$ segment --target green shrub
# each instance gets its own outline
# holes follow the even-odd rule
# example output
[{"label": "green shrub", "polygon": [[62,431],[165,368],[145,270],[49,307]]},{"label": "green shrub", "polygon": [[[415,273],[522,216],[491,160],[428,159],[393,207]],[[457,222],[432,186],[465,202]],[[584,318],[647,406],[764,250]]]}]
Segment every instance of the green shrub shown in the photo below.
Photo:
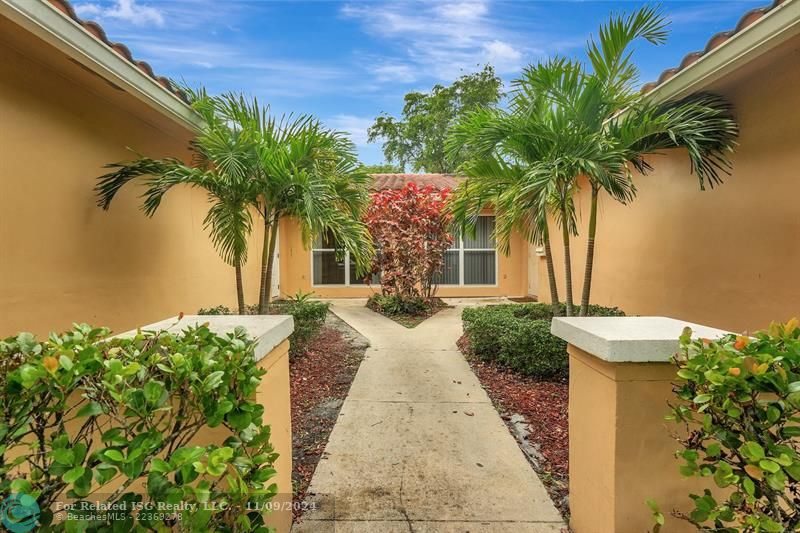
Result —
[{"label": "green shrub", "polygon": [[[269,309],[269,314],[282,314],[291,315],[294,320],[294,331],[289,338],[290,344],[290,354],[293,356],[301,354],[305,351],[309,341],[318,333],[324,324],[330,305],[328,303],[311,300],[309,294],[299,293],[293,297],[283,300],[277,300],[272,303]],[[228,315],[233,314],[232,310],[225,306],[221,305],[209,308],[202,308],[197,312],[201,315]],[[249,305],[246,308],[247,314],[258,315],[258,305]]]},{"label": "green shrub", "polygon": [[514,316],[512,310],[513,305],[498,305],[475,308],[466,308],[462,313],[462,320],[464,324],[464,330],[469,340],[471,351],[479,358],[486,361],[496,359],[501,351],[500,338],[505,330],[516,325],[517,320]]},{"label": "green shrub", "polygon": [[294,320],[294,330],[290,338],[290,351],[292,355],[302,354],[308,343],[323,327],[330,305],[329,303],[309,300],[290,299],[274,302],[270,309],[271,314],[287,314],[292,316]]},{"label": "green shrub", "polygon": [[[514,370],[526,375],[545,378],[559,376],[565,374],[568,366],[565,342],[549,333],[552,317],[552,305],[543,303],[526,303],[524,304],[504,304],[481,307],[467,308],[462,312],[463,327],[473,354],[483,360],[488,361],[496,360]],[[624,316],[623,312],[617,308],[589,305],[589,316]],[[560,304],[562,314],[566,305]]]},{"label": "green shrub", "polygon": [[404,315],[420,315],[425,313],[430,309],[430,305],[423,297],[403,297],[397,294],[373,294],[369,299],[366,306],[375,311],[389,316]]},{"label": "green shrub", "polygon": [[784,325],[772,324],[768,331],[757,332],[753,338],[729,335],[717,341],[691,340],[691,331],[687,328],[681,338],[681,350],[675,357],[679,381],[673,389],[679,401],[669,418],[689,431],[680,441],[684,449],[675,454],[685,462],[679,469],[685,475],[711,478],[721,490],[715,497],[708,489],[701,495],[690,495],[696,508],[687,516],[675,513],[704,531],[749,532],[772,532],[795,531],[800,527],[800,376],[800,329],[797,318]]},{"label": "green shrub", "polygon": [[[263,527],[262,510],[278,489],[271,481],[277,456],[270,443],[270,428],[262,422],[263,406],[252,400],[264,371],[258,368],[253,357],[254,344],[243,329],[218,337],[206,327],[190,327],[180,333],[140,332],[130,338],[109,339],[109,329],[76,324],[73,330],[40,342],[28,332],[0,341],[0,502],[20,492],[39,501],[43,531],[95,531],[172,530],[172,525],[156,513],[136,515],[134,507],[144,502],[176,513],[175,526],[184,531],[256,531]],[[51,507],[56,502],[86,499],[86,508],[64,521],[54,523]],[[190,439],[220,425],[231,432],[227,440],[203,446],[189,445]],[[105,507],[114,505],[118,514],[99,512],[95,500]],[[86,518],[94,510],[110,519]]]},{"label": "green shrub", "polygon": [[541,378],[561,377],[568,372],[568,358],[566,350],[566,342],[550,333],[551,322],[547,320],[523,320],[517,319],[500,335],[499,342],[500,347],[498,359],[500,363],[515,371],[525,375]]}]

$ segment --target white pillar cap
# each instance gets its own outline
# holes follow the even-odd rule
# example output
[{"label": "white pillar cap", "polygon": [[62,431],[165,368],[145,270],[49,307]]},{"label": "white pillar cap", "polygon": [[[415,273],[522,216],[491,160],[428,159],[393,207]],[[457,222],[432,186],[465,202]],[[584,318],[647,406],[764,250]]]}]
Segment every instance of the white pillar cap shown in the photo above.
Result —
[{"label": "white pillar cap", "polygon": [[692,338],[703,338],[716,339],[731,332],[666,317],[557,317],[552,320],[551,333],[574,346],[605,361],[612,362],[667,362],[679,349],[679,338],[685,327],[692,328]]},{"label": "white pillar cap", "polygon": [[[290,336],[294,329],[293,317],[288,315],[184,315],[179,321],[177,317],[170,318],[141,327],[142,331],[159,331],[166,330],[174,333],[179,332],[191,326],[195,326],[207,323],[210,330],[218,335],[233,332],[235,328],[241,326],[246,330],[249,337],[257,341],[254,353],[255,360],[259,361]],[[136,330],[131,330],[117,336],[121,337],[132,336],[136,334]]]}]

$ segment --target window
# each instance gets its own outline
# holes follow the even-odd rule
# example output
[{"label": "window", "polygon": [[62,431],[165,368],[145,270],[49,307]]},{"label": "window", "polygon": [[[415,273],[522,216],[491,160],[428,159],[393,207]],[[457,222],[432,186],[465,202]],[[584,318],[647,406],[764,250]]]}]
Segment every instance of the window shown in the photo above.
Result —
[{"label": "window", "polygon": [[466,236],[456,235],[452,246],[445,254],[445,264],[442,274],[438,276],[436,281],[441,285],[496,285],[496,250],[493,236],[495,221],[494,216],[479,216],[477,223],[475,236]]},{"label": "window", "polygon": [[[349,251],[345,251],[337,257],[336,246],[332,235],[327,233],[323,236],[316,236],[312,246],[312,277],[314,286],[323,285],[362,285],[363,279],[357,277],[355,262],[351,261]],[[373,276],[371,282],[379,283],[379,276]]]}]

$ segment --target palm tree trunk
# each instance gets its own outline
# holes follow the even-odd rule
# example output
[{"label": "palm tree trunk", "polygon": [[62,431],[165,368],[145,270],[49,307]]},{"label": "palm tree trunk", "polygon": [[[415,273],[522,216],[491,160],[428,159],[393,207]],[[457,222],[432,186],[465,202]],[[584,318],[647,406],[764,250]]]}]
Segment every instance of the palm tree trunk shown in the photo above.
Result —
[{"label": "palm tree trunk", "polygon": [[261,268],[259,294],[259,301],[258,306],[259,310],[259,314],[265,314],[266,310],[265,299],[267,291],[266,288],[266,279],[269,260],[269,256],[271,229],[272,214],[268,211],[263,212],[264,222],[264,232],[262,248]]},{"label": "palm tree trunk", "polygon": [[562,221],[562,237],[564,249],[565,286],[566,292],[566,316],[573,316],[573,306],[572,279],[571,259],[570,254],[570,239],[566,207],[562,205],[561,209]]},{"label": "palm tree trunk", "polygon": [[274,255],[276,247],[277,236],[279,221],[279,215],[276,211],[272,218],[271,225],[271,233],[269,241],[267,264],[261,288],[262,292],[261,297],[260,314],[267,314],[271,299],[272,277],[272,273],[274,269]]},{"label": "palm tree trunk", "polygon": [[245,314],[245,307],[243,286],[242,273],[242,267],[239,262],[235,267],[236,284],[237,296],[238,308],[238,312],[240,315]]},{"label": "palm tree trunk", "polygon": [[593,270],[593,261],[595,241],[597,212],[599,188],[592,186],[591,207],[589,221],[586,258],[584,278],[580,312],[580,316],[587,316],[590,299],[590,295]]},{"label": "palm tree trunk", "polygon": [[545,225],[543,229],[543,238],[547,270],[550,294],[552,310],[554,316],[559,316],[561,312],[558,295],[558,291],[555,274],[553,258],[552,255],[548,228],[545,221]]}]

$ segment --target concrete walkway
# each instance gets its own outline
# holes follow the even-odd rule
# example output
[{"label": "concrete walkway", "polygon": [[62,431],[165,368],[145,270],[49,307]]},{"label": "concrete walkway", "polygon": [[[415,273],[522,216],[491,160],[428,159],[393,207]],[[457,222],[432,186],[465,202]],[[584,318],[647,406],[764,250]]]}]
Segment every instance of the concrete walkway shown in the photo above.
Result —
[{"label": "concrete walkway", "polygon": [[461,333],[460,307],[444,310],[411,330],[363,307],[363,301],[337,302],[331,310],[372,342],[352,385],[309,488],[319,508],[305,513],[303,521],[294,527],[294,532],[558,532],[564,526],[561,517],[455,344]]}]

